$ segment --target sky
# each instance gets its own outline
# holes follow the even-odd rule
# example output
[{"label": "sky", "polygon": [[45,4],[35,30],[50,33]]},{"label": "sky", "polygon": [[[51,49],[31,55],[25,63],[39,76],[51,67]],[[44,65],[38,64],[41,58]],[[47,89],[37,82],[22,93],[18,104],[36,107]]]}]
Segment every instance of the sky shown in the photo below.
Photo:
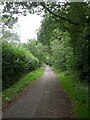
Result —
[{"label": "sky", "polygon": [[40,15],[33,14],[29,14],[26,16],[20,16],[18,20],[18,23],[17,23],[19,26],[18,30],[17,30],[20,37],[22,43],[28,42],[26,41],[29,39],[37,38],[36,30],[40,27],[40,26],[42,18]]}]

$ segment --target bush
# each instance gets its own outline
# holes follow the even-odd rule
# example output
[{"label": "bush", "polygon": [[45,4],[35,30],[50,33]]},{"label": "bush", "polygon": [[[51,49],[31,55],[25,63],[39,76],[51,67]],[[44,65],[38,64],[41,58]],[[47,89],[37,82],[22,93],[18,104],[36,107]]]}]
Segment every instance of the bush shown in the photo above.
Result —
[{"label": "bush", "polygon": [[12,46],[11,44],[3,42],[2,45],[2,72],[3,70],[2,75],[2,88],[3,90],[7,88],[19,80],[19,78],[30,71],[30,72],[36,69],[40,66],[39,60],[32,55],[29,51],[22,47],[20,47]]}]

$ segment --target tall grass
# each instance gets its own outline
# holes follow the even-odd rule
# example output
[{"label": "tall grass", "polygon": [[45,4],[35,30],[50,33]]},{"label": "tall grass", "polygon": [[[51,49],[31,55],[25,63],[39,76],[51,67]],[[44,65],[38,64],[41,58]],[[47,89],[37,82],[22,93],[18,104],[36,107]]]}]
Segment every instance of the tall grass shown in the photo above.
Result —
[{"label": "tall grass", "polygon": [[60,81],[60,82],[64,88],[68,93],[71,97],[74,102],[74,109],[75,117],[78,118],[88,118],[88,84],[86,82],[82,82],[79,80],[77,80],[73,79],[72,75],[67,74],[67,72],[61,72],[59,73],[58,71],[58,77]]}]

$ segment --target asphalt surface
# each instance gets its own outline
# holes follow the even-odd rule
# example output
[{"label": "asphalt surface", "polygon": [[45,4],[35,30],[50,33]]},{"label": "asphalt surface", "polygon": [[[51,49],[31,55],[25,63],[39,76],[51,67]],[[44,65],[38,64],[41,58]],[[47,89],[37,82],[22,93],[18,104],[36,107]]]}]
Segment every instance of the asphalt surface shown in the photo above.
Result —
[{"label": "asphalt surface", "polygon": [[46,65],[45,71],[41,79],[37,81],[33,87],[27,92],[25,96],[21,97],[23,98],[19,100],[3,113],[3,118],[73,118],[73,107],[72,102],[69,96],[68,95],[61,86],[58,79],[57,78],[56,74],[47,66]]}]

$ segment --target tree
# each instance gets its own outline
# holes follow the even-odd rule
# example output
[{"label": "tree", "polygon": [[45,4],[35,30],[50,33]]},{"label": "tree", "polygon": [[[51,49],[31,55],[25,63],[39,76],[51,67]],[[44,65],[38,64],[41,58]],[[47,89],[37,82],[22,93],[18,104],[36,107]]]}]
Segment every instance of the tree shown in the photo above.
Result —
[{"label": "tree", "polygon": [[40,43],[34,39],[32,39],[28,40],[28,41],[25,45],[24,43],[24,47],[30,51],[30,53],[32,53],[37,59],[38,57],[38,59],[42,64],[44,62],[45,56],[45,47],[41,44],[43,43]]},{"label": "tree", "polygon": [[[40,13],[43,11],[45,12],[43,16],[44,18],[44,20],[42,22],[41,27],[38,32],[38,41],[39,41],[48,48],[47,51],[47,58],[51,59],[50,58],[54,59],[54,57],[52,58],[53,55],[56,56],[53,50],[53,49],[55,49],[59,56],[57,56],[57,60],[56,58],[55,61],[59,60],[59,62],[64,63],[67,69],[72,71],[72,73],[75,73],[77,77],[83,80],[89,81],[90,77],[90,64],[88,58],[90,53],[89,52],[90,45],[89,41],[90,33],[90,2],[71,2],[57,3],[51,2],[53,3],[47,2],[48,3],[42,2],[14,2],[16,3],[10,2],[6,2],[5,5],[3,12],[9,13],[10,18],[11,16],[12,18],[14,14],[20,15],[19,14],[27,15],[26,14],[28,10],[31,13],[36,13],[34,12]],[[54,46],[60,47],[60,51],[58,51],[58,49]],[[70,52],[70,55],[66,52]],[[65,40],[64,38],[63,34],[64,36],[65,34]],[[70,39],[66,39],[68,38],[68,35]],[[53,52],[53,53],[52,55],[52,50]],[[56,45],[59,44],[61,45]],[[63,53],[61,52],[64,51]],[[21,11],[20,9],[21,7]],[[64,40],[64,44],[63,42]],[[61,48],[62,46],[62,50]]]},{"label": "tree", "polygon": [[[46,14],[48,12],[54,16],[57,18],[55,19],[63,20],[71,24],[76,25],[84,25],[80,22],[74,21],[68,17],[67,16],[67,9],[72,6],[72,3],[68,2],[51,2],[53,3],[49,2],[45,3],[46,2],[7,2],[3,3],[5,6],[3,10],[3,12],[9,13],[9,17],[11,17],[15,14],[19,15],[21,14],[26,15],[27,11],[31,13],[39,12],[37,13],[40,14],[41,14],[43,10]],[[89,2],[85,3],[79,3],[82,4],[87,4],[85,5],[89,6]],[[90,19],[88,18],[87,17],[85,23]]]},{"label": "tree", "polygon": [[[61,67],[64,59],[64,64],[66,65],[66,69],[67,69],[72,72],[70,73],[76,74],[77,77],[83,80],[89,81],[90,75],[89,76],[90,71],[89,67],[90,65],[88,60],[89,54],[89,47],[90,49],[89,39],[90,33],[88,32],[90,29],[90,24],[88,20],[90,17],[90,6],[86,3],[70,3],[68,7],[65,7],[65,6],[60,9],[56,10],[58,15],[59,13],[63,15],[64,15],[71,20],[72,20],[77,23],[81,23],[77,25],[73,24],[69,24],[71,23],[66,21],[55,19],[57,18],[49,14],[46,15],[42,23],[41,28],[39,31],[38,38],[38,40],[42,42],[43,44],[47,43],[50,48],[50,44],[51,45],[53,53],[52,55],[53,57],[54,63],[59,64]],[[70,39],[66,39],[68,38],[67,36],[68,34]],[[62,43],[65,42],[65,45]],[[67,33],[67,35],[65,34],[63,33]],[[56,53],[54,52],[55,50],[56,52]],[[66,37],[63,36],[65,35]],[[63,53],[64,50],[64,55]],[[64,13],[65,11],[65,15]],[[51,24],[51,28],[50,26]],[[62,39],[63,37],[63,41]],[[60,46],[60,50],[59,48]]]},{"label": "tree", "polygon": [[10,31],[11,30],[6,30],[5,32],[4,30],[3,37],[3,41],[14,44],[15,45],[19,45],[20,41],[19,36],[18,34]]}]

